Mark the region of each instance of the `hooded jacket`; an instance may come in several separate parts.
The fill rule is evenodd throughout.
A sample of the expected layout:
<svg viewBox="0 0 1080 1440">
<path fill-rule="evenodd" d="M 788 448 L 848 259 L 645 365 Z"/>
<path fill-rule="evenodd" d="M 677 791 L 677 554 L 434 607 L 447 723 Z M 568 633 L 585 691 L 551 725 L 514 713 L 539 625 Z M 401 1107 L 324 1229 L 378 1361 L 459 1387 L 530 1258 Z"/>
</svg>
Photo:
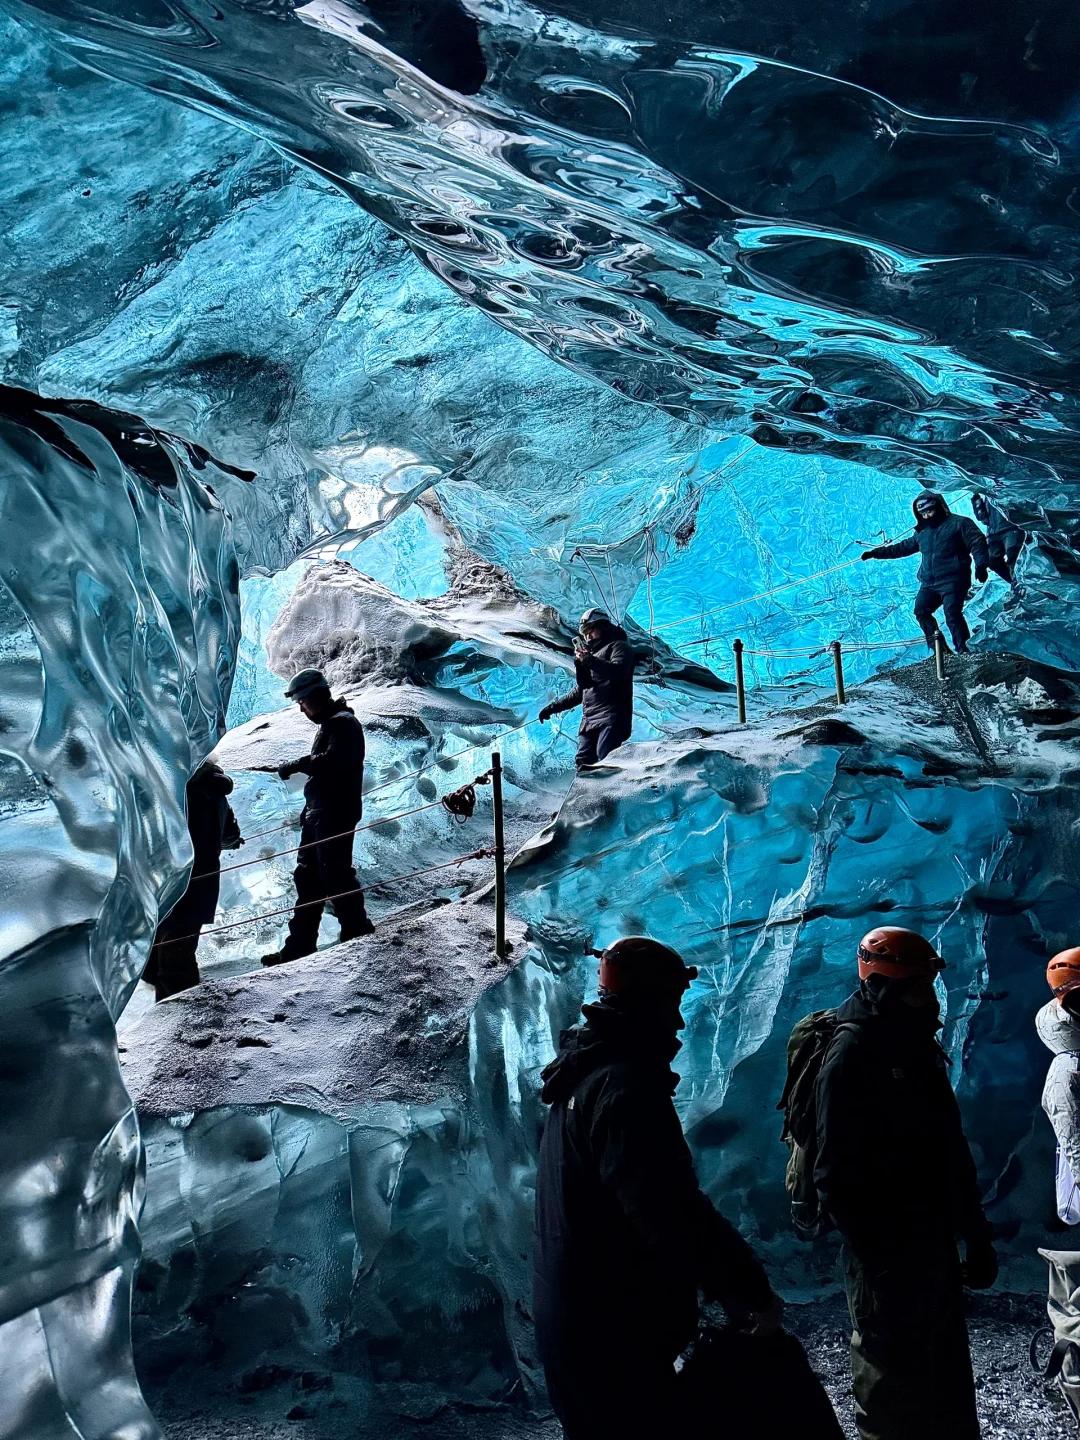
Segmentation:
<svg viewBox="0 0 1080 1440">
<path fill-rule="evenodd" d="M 1038 1013 L 1035 1026 L 1039 1037 L 1053 1054 L 1042 1097 L 1042 1104 L 1056 1135 L 1059 1153 L 1059 1199 L 1061 1195 L 1061 1180 L 1070 1178 L 1080 1185 L 1080 1024 L 1055 1000 L 1051 1000 Z M 1061 1160 L 1068 1166 L 1068 1175 L 1063 1177 L 1060 1172 Z"/>
<path fill-rule="evenodd" d="M 636 660 L 625 629 L 607 622 L 601 642 L 584 659 L 575 661 L 575 688 L 569 694 L 550 704 L 551 713 L 560 713 L 582 706 L 581 732 L 592 732 L 614 726 L 630 730 L 633 716 L 633 676 Z"/>
<path fill-rule="evenodd" d="M 736 1310 L 765 1310 L 773 1295 L 763 1270 L 747 1243 L 702 1194 L 672 1099 L 677 1079 L 669 1065 L 680 1045 L 671 1028 L 620 1000 L 607 999 L 584 1008 L 586 1023 L 563 1034 L 557 1058 L 544 1070 L 542 1100 L 551 1107 L 540 1151 L 537 1180 L 534 1292 L 538 1343 L 546 1364 L 582 1348 L 582 1364 L 624 1366 L 633 1355 L 658 1355 L 669 1365 L 692 1337 L 697 1323 L 699 1286 Z"/>
<path fill-rule="evenodd" d="M 216 911 L 220 887 L 220 856 L 223 848 L 234 849 L 242 843 L 236 819 L 228 800 L 235 784 L 214 762 L 205 761 L 193 774 L 186 786 L 187 821 L 193 849 L 191 879 L 184 895 L 168 914 L 170 930 L 194 928 L 212 922 Z"/>
<path fill-rule="evenodd" d="M 926 491 L 917 497 L 912 508 L 916 521 L 914 534 L 894 543 L 875 548 L 868 553 L 875 559 L 891 559 L 920 554 L 921 561 L 917 577 L 921 585 L 940 592 L 965 591 L 971 587 L 971 563 L 984 570 L 990 562 L 986 538 L 972 519 L 952 513 L 943 497 L 932 491 Z M 925 520 L 918 515 L 917 505 L 929 495 L 935 502 L 936 512 L 934 517 Z"/>
<path fill-rule="evenodd" d="M 863 1259 L 899 1248 L 950 1246 L 960 1237 L 969 1243 L 989 1242 L 991 1231 L 983 1211 L 975 1169 L 948 1074 L 947 1059 L 937 1039 L 937 1023 L 898 1002 L 895 990 L 875 999 L 864 985 L 838 1009 L 838 1028 L 816 1082 L 817 1155 L 813 1179 L 824 1207 L 856 1255 Z"/>
<path fill-rule="evenodd" d="M 310 754 L 294 763 L 294 770 L 309 775 L 304 792 L 307 811 L 340 816 L 343 823 L 354 823 L 362 814 L 363 774 L 365 755 L 365 739 L 363 729 L 352 710 L 343 699 L 333 700 L 331 714 L 319 726 Z"/>
</svg>

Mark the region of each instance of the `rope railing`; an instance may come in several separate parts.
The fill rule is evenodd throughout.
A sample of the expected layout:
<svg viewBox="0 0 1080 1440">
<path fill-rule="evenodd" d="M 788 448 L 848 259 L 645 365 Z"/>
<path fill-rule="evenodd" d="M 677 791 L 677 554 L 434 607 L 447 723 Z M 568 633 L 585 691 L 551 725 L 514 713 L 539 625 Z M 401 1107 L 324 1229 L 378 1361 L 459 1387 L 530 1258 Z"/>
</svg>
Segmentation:
<svg viewBox="0 0 1080 1440">
<path fill-rule="evenodd" d="M 440 756 L 427 764 L 416 769 L 392 776 L 364 790 L 363 799 L 399 782 L 416 778 L 434 769 L 443 768 L 450 762 L 455 761 L 478 750 L 486 748 L 539 723 L 538 717 L 529 720 L 450 755 Z M 297 826 L 301 817 L 296 816 L 277 825 L 244 837 L 247 842 Z M 433 806 L 442 803 L 444 798 L 433 802 Z"/>
<path fill-rule="evenodd" d="M 435 808 L 446 808 L 451 815 L 458 819 L 471 818 L 471 811 L 465 816 L 447 804 L 467 790 L 472 791 L 475 803 L 474 786 L 490 781 L 490 770 L 454 792 L 435 801 L 400 812 L 327 836 L 293 847 L 221 867 L 215 871 L 205 872 L 192 877 L 192 881 L 208 878 L 218 874 L 225 874 L 293 854 L 299 853 L 347 836 L 359 834 Z M 257 837 L 245 837 L 245 842 Z"/>
<path fill-rule="evenodd" d="M 156 943 L 163 946 L 198 940 L 204 935 L 230 931 L 268 919 L 274 918 L 316 905 L 322 906 L 353 895 L 367 893 L 388 887 L 416 877 L 458 866 L 469 861 L 490 858 L 496 854 L 495 846 L 478 849 L 456 857 L 452 860 L 414 870 L 385 880 L 377 881 L 318 899 L 298 903 L 217 926 L 209 927 L 183 937 L 173 937 Z"/>
</svg>

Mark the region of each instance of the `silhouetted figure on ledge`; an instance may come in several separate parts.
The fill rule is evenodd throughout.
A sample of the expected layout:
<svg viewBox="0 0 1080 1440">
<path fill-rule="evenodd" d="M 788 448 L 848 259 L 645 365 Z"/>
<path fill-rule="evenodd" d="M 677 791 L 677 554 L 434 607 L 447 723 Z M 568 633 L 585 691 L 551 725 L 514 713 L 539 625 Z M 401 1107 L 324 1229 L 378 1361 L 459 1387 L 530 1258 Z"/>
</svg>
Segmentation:
<svg viewBox="0 0 1080 1440">
<path fill-rule="evenodd" d="M 972 502 L 973 513 L 986 529 L 989 568 L 1011 584 L 1015 584 L 1015 565 L 1027 538 L 1024 530 L 1013 522 L 995 505 L 982 495 L 974 495 Z"/>
<path fill-rule="evenodd" d="M 364 897 L 353 863 L 354 830 L 362 816 L 363 777 L 365 742 L 362 726 L 344 699 L 335 699 L 321 670 L 309 669 L 298 673 L 284 693 L 297 702 L 304 715 L 319 727 L 310 754 L 280 767 L 278 774 L 284 781 L 301 772 L 308 776 L 295 878 L 297 902 L 282 950 L 262 956 L 262 964 L 269 967 L 314 953 L 325 903 L 329 904 L 340 922 L 342 942 L 372 933 L 374 927 L 367 916 Z"/>
<path fill-rule="evenodd" d="M 914 501 L 915 533 L 901 540 L 865 551 L 862 560 L 896 559 L 920 553 L 921 561 L 917 576 L 920 586 L 916 596 L 914 614 L 932 651 L 939 631 L 934 611 L 942 608 L 957 654 L 966 654 L 970 635 L 963 608 L 971 588 L 973 564 L 977 580 L 984 582 L 988 577 L 989 555 L 986 538 L 972 519 L 953 514 L 942 496 L 932 491 L 924 491 Z"/>
<path fill-rule="evenodd" d="M 205 761 L 195 772 L 186 786 L 187 821 L 193 849 L 191 876 L 186 892 L 160 924 L 142 978 L 153 985 L 157 1002 L 198 984 L 201 979 L 196 957 L 201 928 L 214 920 L 220 890 L 220 859 L 222 849 L 235 849 L 243 844 L 236 818 L 228 801 L 234 783 L 215 762 Z"/>
<path fill-rule="evenodd" d="M 547 721 L 551 716 L 582 706 L 576 761 L 578 769 L 603 759 L 630 737 L 633 720 L 633 677 L 636 660 L 624 629 L 614 624 L 603 610 L 594 608 L 585 612 L 580 623 L 579 640 L 575 645 L 575 688 L 567 695 L 545 706 L 539 713 L 539 721 Z"/>
</svg>

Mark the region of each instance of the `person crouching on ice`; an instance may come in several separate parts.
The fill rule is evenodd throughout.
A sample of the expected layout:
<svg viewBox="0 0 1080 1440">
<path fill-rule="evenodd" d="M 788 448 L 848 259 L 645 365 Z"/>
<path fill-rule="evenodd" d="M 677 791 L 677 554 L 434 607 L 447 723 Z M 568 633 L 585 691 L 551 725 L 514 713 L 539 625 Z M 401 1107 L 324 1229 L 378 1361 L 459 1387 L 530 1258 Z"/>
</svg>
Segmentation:
<svg viewBox="0 0 1080 1440">
<path fill-rule="evenodd" d="M 654 1440 L 696 1432 L 681 1423 L 682 1389 L 674 1362 L 696 1333 L 700 1290 L 721 1301 L 737 1323 L 758 1336 L 778 1331 L 783 1307 L 749 1245 L 702 1193 L 672 1098 L 678 1080 L 670 1065 L 680 1047 L 681 1001 L 697 973 L 670 947 L 647 937 L 627 937 L 601 954 L 599 1000 L 584 1007 L 585 1023 L 562 1034 L 558 1055 L 543 1071 L 542 1101 L 550 1107 L 537 1165 L 534 1265 L 534 1313 L 537 1344 L 550 1399 L 568 1440 Z"/>
<path fill-rule="evenodd" d="M 595 608 L 586 611 L 581 620 L 579 631 L 580 640 L 575 645 L 575 688 L 567 695 L 545 706 L 539 713 L 539 720 L 544 723 L 554 715 L 571 710 L 580 705 L 582 710 L 576 759 L 577 769 L 599 762 L 628 739 L 632 731 L 635 657 L 624 629 L 614 624 L 604 611 Z"/>
<path fill-rule="evenodd" d="M 344 700 L 333 698 L 328 683 L 320 670 L 307 669 L 295 676 L 285 693 L 287 698 L 295 700 L 305 717 L 319 727 L 310 754 L 280 767 L 278 774 L 285 781 L 297 773 L 307 774 L 299 851 L 294 875 L 297 901 L 283 949 L 263 956 L 262 965 L 271 966 L 300 958 L 315 952 L 324 905 L 329 902 L 341 925 L 341 942 L 372 933 L 374 927 L 369 919 L 352 858 L 354 830 L 361 819 L 365 741 L 362 726 Z"/>
<path fill-rule="evenodd" d="M 921 554 L 921 561 L 917 576 L 920 586 L 915 599 L 914 614 L 925 636 L 929 648 L 933 651 L 939 630 L 934 612 L 941 607 L 958 655 L 967 653 L 970 632 L 964 614 L 964 605 L 971 587 L 973 563 L 976 577 L 981 583 L 988 579 L 989 552 L 986 538 L 972 519 L 952 513 L 942 496 L 932 491 L 924 491 L 914 500 L 915 532 L 899 541 L 862 552 L 861 560 L 886 560 Z"/>
</svg>

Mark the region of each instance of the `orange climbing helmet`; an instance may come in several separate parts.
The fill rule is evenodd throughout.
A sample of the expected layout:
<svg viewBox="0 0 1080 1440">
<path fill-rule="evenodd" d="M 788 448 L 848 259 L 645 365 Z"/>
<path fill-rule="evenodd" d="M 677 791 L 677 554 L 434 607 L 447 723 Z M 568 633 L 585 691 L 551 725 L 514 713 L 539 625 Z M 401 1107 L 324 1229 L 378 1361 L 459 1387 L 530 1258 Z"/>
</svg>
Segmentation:
<svg viewBox="0 0 1080 1440">
<path fill-rule="evenodd" d="M 872 974 L 879 974 L 889 978 L 906 979 L 923 976 L 934 976 L 946 966 L 929 941 L 915 931 L 898 927 L 878 927 L 867 933 L 860 942 L 857 953 L 860 980 L 865 980 Z"/>
<path fill-rule="evenodd" d="M 680 954 L 670 947 L 649 937 L 631 936 L 619 940 L 601 952 L 590 951 L 600 959 L 599 986 L 602 994 L 611 995 L 642 994 L 668 994 L 680 997 L 699 973 L 696 967 L 687 965 Z"/>
<path fill-rule="evenodd" d="M 1047 981 L 1055 997 L 1060 1003 L 1068 993 L 1080 987 L 1080 947 L 1071 947 L 1056 954 L 1048 963 L 1046 974 Z"/>
</svg>

